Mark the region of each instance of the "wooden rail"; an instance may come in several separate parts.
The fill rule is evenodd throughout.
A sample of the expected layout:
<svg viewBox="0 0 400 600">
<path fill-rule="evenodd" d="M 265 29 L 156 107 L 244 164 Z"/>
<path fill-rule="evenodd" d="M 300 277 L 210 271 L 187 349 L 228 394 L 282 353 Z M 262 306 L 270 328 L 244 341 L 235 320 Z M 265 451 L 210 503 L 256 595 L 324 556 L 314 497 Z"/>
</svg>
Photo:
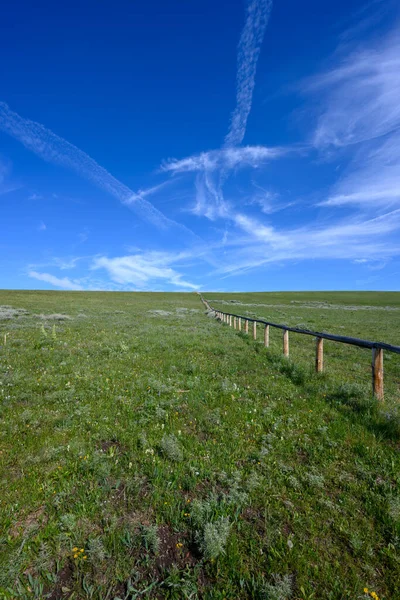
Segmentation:
<svg viewBox="0 0 400 600">
<path fill-rule="evenodd" d="M 243 320 L 245 333 L 249 333 L 249 323 L 253 323 L 253 339 L 257 340 L 257 324 L 264 325 L 264 343 L 265 347 L 269 347 L 269 329 L 272 327 L 283 331 L 283 355 L 289 357 L 289 332 L 312 336 L 316 338 L 316 351 L 315 366 L 317 372 L 322 372 L 324 363 L 323 350 L 323 339 L 351 345 L 372 350 L 372 387 L 374 396 L 379 400 L 382 401 L 384 397 L 383 374 L 383 350 L 395 353 L 400 355 L 400 347 L 381 342 L 377 342 L 322 332 L 315 332 L 307 329 L 297 328 L 271 322 L 261 319 L 256 319 L 225 312 L 213 308 L 203 296 L 199 294 L 203 303 L 208 310 L 215 313 L 217 319 L 231 326 L 233 321 L 235 329 L 238 322 L 240 331 Z"/>
</svg>

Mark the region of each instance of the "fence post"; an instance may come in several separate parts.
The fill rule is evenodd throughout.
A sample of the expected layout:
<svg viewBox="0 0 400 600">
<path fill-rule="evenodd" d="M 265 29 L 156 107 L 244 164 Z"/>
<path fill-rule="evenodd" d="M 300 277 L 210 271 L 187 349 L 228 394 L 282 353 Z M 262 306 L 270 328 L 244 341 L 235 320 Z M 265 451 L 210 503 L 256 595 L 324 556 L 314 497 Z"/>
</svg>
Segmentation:
<svg viewBox="0 0 400 600">
<path fill-rule="evenodd" d="M 232 315 L 230 315 L 229 318 L 229 324 L 232 328 Z"/>
<path fill-rule="evenodd" d="M 256 340 L 257 336 L 257 324 L 255 320 L 253 323 L 253 339 Z"/>
<path fill-rule="evenodd" d="M 234 327 L 235 330 L 237 327 L 237 319 L 235 316 L 233 319 Z"/>
<path fill-rule="evenodd" d="M 323 338 L 318 338 L 317 336 L 316 341 L 316 372 L 322 372 L 323 370 Z"/>
<path fill-rule="evenodd" d="M 383 401 L 384 397 L 383 376 L 383 350 L 380 348 L 372 348 L 372 376 L 373 394 L 379 401 Z"/>
<path fill-rule="evenodd" d="M 265 326 L 264 335 L 264 345 L 265 347 L 269 347 L 269 325 L 267 325 Z"/>
<path fill-rule="evenodd" d="M 245 323 L 245 333 L 248 334 L 249 321 L 246 318 Z"/>
<path fill-rule="evenodd" d="M 238 320 L 238 329 L 240 332 L 242 328 L 241 325 L 241 317 L 239 317 Z"/>
<path fill-rule="evenodd" d="M 288 330 L 284 330 L 283 339 L 283 352 L 284 356 L 288 357 L 289 355 L 289 332 Z"/>
</svg>

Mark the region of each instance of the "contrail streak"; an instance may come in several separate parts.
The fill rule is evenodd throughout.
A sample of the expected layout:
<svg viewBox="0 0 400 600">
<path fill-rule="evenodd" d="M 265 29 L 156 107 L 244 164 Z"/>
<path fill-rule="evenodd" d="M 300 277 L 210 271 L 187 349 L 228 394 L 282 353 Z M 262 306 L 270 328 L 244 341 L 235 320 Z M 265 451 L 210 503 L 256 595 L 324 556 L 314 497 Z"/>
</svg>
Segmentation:
<svg viewBox="0 0 400 600">
<path fill-rule="evenodd" d="M 177 227 L 194 236 L 192 232 L 182 225 L 168 218 L 144 198 L 145 194 L 137 194 L 118 180 L 86 153 L 40 124 L 22 117 L 11 110 L 6 103 L 0 101 L 0 129 L 19 141 L 28 149 L 48 162 L 57 164 L 72 170 L 113 196 L 136 212 L 138 216 L 162 229 Z"/>
<path fill-rule="evenodd" d="M 241 36 L 238 47 L 238 58 L 236 107 L 232 115 L 231 123 L 229 131 L 225 139 L 225 146 L 236 146 L 242 143 L 245 133 L 247 121 L 251 108 L 252 98 L 255 82 L 256 68 L 261 46 L 272 7 L 272 0 L 249 0 L 247 7 L 247 18 Z"/>
</svg>

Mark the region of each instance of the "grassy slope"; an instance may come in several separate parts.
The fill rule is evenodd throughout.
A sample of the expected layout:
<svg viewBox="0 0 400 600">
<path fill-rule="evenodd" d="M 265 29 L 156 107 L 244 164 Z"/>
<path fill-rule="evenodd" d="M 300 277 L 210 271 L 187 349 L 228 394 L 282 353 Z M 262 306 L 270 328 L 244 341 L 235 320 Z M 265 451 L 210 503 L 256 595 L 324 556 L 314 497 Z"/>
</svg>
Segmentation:
<svg viewBox="0 0 400 600">
<path fill-rule="evenodd" d="M 258 344 L 205 316 L 196 294 L 137 294 L 0 292 L 0 304 L 25 309 L 30 313 L 0 321 L 0 511 L 0 589 L 5 598 L 95 598 L 277 598 L 314 599 L 365 598 L 365 585 L 386 600 L 400 598 L 400 519 L 399 432 L 392 391 L 387 415 L 379 413 L 361 384 L 341 384 L 348 359 L 331 354 L 332 372 L 319 378 L 308 371 L 308 349 L 291 344 L 295 363 L 281 359 L 279 339 L 268 353 Z M 318 322 L 318 314 L 329 317 L 323 328 L 337 332 L 335 325 L 346 324 L 346 333 L 374 337 L 373 323 L 380 318 L 380 327 L 392 335 L 382 340 L 396 343 L 397 311 L 379 311 L 368 321 L 370 311 L 292 307 L 289 300 L 321 300 L 314 295 L 231 295 L 234 299 L 253 304 L 284 304 L 288 307 L 241 307 L 262 316 L 286 317 L 287 321 Z M 329 295 L 329 303 L 400 306 L 399 295 Z M 49 319 L 51 313 L 66 313 L 70 320 Z"/>
</svg>

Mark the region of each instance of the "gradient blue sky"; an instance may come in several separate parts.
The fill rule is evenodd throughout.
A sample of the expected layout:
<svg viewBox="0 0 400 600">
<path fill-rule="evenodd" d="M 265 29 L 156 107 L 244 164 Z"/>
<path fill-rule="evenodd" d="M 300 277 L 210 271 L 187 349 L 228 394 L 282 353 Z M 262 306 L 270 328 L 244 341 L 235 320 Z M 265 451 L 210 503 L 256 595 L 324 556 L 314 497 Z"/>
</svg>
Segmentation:
<svg viewBox="0 0 400 600">
<path fill-rule="evenodd" d="M 400 26 L 398 2 L 384 1 L 257 0 L 239 1 L 184 0 L 32 2 L 16 0 L 3 5 L 0 26 L 0 288 L 115 290 L 262 290 L 375 289 L 400 290 Z"/>
</svg>

